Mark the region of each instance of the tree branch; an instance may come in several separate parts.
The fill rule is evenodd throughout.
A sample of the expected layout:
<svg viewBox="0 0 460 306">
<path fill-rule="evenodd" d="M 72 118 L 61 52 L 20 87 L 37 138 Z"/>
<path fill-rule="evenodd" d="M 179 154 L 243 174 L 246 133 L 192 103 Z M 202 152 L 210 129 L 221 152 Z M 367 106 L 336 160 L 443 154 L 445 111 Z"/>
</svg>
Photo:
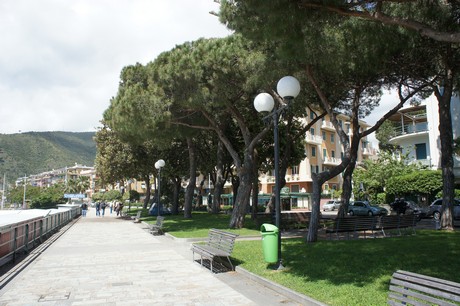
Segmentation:
<svg viewBox="0 0 460 306">
<path fill-rule="evenodd" d="M 436 41 L 455 43 L 460 43 L 460 32 L 455 32 L 451 33 L 439 31 L 425 24 L 416 21 L 388 15 L 383 13 L 379 10 L 371 11 L 359 10 L 355 10 L 350 7 L 345 7 L 325 5 L 318 3 L 314 3 L 308 0 L 302 0 L 299 5 L 300 7 L 307 8 L 315 8 L 322 9 L 339 14 L 340 15 L 360 18 L 376 22 L 380 22 L 387 25 L 396 25 L 416 31 L 421 35 L 432 39 Z M 402 2 L 400 1 L 385 1 L 388 2 Z"/>
</svg>

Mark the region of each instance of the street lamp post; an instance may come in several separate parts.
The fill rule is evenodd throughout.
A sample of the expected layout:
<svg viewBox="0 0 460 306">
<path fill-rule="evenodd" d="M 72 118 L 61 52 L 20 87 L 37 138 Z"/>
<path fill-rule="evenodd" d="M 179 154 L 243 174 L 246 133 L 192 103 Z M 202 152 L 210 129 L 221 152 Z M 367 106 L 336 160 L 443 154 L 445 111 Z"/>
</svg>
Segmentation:
<svg viewBox="0 0 460 306">
<path fill-rule="evenodd" d="M 23 178 L 23 183 L 24 187 L 23 194 L 23 204 L 22 209 L 27 209 L 26 196 L 26 187 L 27 179 L 26 174 Z"/>
<path fill-rule="evenodd" d="M 160 197 L 161 179 L 161 168 L 165 166 L 165 161 L 161 159 L 155 163 L 155 167 L 158 171 L 158 195 L 157 205 L 158 203 L 157 210 L 157 216 L 160 216 Z"/>
<path fill-rule="evenodd" d="M 267 93 L 262 93 L 257 96 L 254 101 L 254 107 L 259 112 L 270 112 L 264 119 L 270 118 L 273 120 L 274 128 L 274 155 L 275 189 L 275 225 L 279 230 L 281 220 L 280 189 L 279 164 L 279 143 L 278 122 L 281 115 L 285 108 L 289 106 L 290 101 L 298 95 L 300 91 L 300 85 L 297 79 L 291 76 L 286 76 L 279 80 L 277 87 L 277 91 L 286 103 L 274 109 L 274 105 L 275 105 L 273 97 Z M 279 231 L 278 236 L 278 261 L 276 265 L 277 270 L 283 269 L 281 254 L 281 232 Z"/>
</svg>

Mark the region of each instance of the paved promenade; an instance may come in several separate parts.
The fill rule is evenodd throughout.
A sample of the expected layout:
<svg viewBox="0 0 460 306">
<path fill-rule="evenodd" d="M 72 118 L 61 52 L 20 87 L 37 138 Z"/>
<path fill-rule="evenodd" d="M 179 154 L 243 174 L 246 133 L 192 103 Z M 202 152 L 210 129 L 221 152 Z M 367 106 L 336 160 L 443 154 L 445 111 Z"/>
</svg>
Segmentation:
<svg viewBox="0 0 460 306">
<path fill-rule="evenodd" d="M 115 214 L 107 214 L 102 218 L 95 216 L 95 210 L 91 209 L 87 217 L 81 218 L 44 251 L 0 291 L 0 306 L 13 305 L 143 305 L 299 305 L 307 302 L 292 298 L 278 290 L 272 290 L 236 272 L 214 274 L 193 261 L 189 243 L 177 241 L 165 236 L 151 236 L 146 229 L 146 225 L 116 218 Z"/>
</svg>

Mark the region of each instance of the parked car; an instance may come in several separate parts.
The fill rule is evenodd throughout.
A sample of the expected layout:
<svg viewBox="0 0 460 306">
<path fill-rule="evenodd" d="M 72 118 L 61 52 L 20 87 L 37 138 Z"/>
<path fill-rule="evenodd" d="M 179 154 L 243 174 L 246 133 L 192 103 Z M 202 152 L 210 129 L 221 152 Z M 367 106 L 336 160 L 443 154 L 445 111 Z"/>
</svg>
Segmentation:
<svg viewBox="0 0 460 306">
<path fill-rule="evenodd" d="M 442 199 L 436 199 L 429 207 L 426 214 L 428 218 L 432 216 L 435 220 L 439 220 L 441 216 L 442 206 Z M 460 200 L 456 198 L 453 207 L 453 215 L 454 219 L 460 219 Z"/>
<path fill-rule="evenodd" d="M 388 214 L 388 210 L 382 207 L 371 205 L 366 201 L 353 201 L 355 202 L 351 202 L 348 208 L 348 214 L 351 216 L 355 215 L 360 216 L 358 215 L 371 216 L 382 215 L 386 215 Z"/>
<path fill-rule="evenodd" d="M 391 213 L 396 214 L 414 214 L 418 215 L 420 219 L 426 216 L 426 212 L 427 210 L 421 207 L 416 203 L 415 202 L 410 200 L 406 200 L 396 199 L 396 201 L 390 204 L 391 209 Z"/>
<path fill-rule="evenodd" d="M 323 206 L 323 211 L 334 211 L 335 209 L 339 209 L 340 205 L 341 205 L 341 201 L 337 200 L 328 200 Z"/>
</svg>

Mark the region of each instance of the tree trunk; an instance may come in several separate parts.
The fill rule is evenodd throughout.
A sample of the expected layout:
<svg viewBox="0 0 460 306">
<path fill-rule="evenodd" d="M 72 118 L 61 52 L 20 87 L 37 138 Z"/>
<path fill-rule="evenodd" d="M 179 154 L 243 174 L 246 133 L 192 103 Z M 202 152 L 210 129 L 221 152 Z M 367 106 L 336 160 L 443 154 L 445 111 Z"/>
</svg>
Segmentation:
<svg viewBox="0 0 460 306">
<path fill-rule="evenodd" d="M 197 207 L 199 207 L 203 206 L 203 199 L 204 189 L 204 185 L 206 178 L 203 176 L 202 180 L 200 182 L 199 188 L 197 196 Z"/>
<path fill-rule="evenodd" d="M 148 206 L 151 194 L 150 182 L 150 178 L 147 174 L 144 178 L 145 183 L 146 187 L 146 193 L 143 205 L 143 208 L 146 209 L 151 208 L 149 207 Z"/>
<path fill-rule="evenodd" d="M 452 81 L 447 80 L 442 93 L 437 92 L 437 96 L 439 107 L 439 125 L 441 148 L 441 162 L 443 182 L 443 206 L 441 220 L 441 229 L 453 230 L 453 209 L 455 182 L 455 178 L 453 172 L 453 135 L 452 126 L 451 109 L 452 87 Z"/>
<path fill-rule="evenodd" d="M 179 198 L 181 187 L 181 178 L 179 177 L 172 179 L 173 183 L 173 190 L 172 209 L 172 213 L 173 215 L 177 215 L 179 212 Z"/>
<path fill-rule="evenodd" d="M 232 200 L 232 205 L 234 208 L 234 206 L 236 202 L 239 188 L 240 184 L 240 178 L 237 176 L 232 176 L 232 180 L 231 178 L 232 184 L 233 197 Z"/>
<path fill-rule="evenodd" d="M 222 141 L 218 141 L 217 148 L 217 154 L 216 173 L 216 177 L 214 187 L 214 192 L 212 208 L 212 213 L 215 214 L 219 213 L 220 209 L 221 199 L 221 195 L 223 191 L 223 187 L 225 183 L 224 176 L 223 172 L 224 172 L 223 160 L 224 148 Z"/>
<path fill-rule="evenodd" d="M 312 185 L 313 189 L 312 198 L 312 209 L 308 232 L 306 241 L 309 243 L 317 241 L 318 237 L 318 230 L 319 225 L 320 209 L 321 189 L 322 185 L 325 181 L 320 174 L 312 173 Z"/>
<path fill-rule="evenodd" d="M 348 208 L 352 191 L 352 176 L 353 168 L 355 167 L 355 163 L 350 163 L 347 167 L 343 174 L 342 192 L 341 199 L 341 204 L 338 212 L 337 217 L 342 217 L 346 216 L 348 212 Z"/>
<path fill-rule="evenodd" d="M 253 167 L 252 163 L 248 160 L 240 169 L 238 175 L 239 179 L 239 183 L 238 192 L 233 208 L 232 215 L 229 226 L 231 228 L 242 228 L 244 225 L 244 220 L 247 208 L 249 201 L 252 188 L 252 179 Z M 250 159 L 249 157 L 245 160 Z"/>
<path fill-rule="evenodd" d="M 258 161 L 257 163 L 258 158 L 257 151 L 255 151 L 254 155 L 253 172 L 252 193 L 252 204 L 251 217 L 254 221 L 256 219 L 258 210 L 258 200 L 259 188 Z"/>
<path fill-rule="evenodd" d="M 215 185 L 213 197 L 212 213 L 214 214 L 218 214 L 220 211 L 221 200 L 221 196 L 223 191 L 223 184 L 218 184 L 216 183 Z"/>
<path fill-rule="evenodd" d="M 194 143 L 192 138 L 187 137 L 187 142 L 189 154 L 189 164 L 190 162 L 189 171 L 189 183 L 186 189 L 184 208 L 184 218 L 188 219 L 192 219 L 192 205 L 193 199 L 196 183 L 196 171 L 197 167 L 196 162 L 196 155 Z"/>
</svg>

